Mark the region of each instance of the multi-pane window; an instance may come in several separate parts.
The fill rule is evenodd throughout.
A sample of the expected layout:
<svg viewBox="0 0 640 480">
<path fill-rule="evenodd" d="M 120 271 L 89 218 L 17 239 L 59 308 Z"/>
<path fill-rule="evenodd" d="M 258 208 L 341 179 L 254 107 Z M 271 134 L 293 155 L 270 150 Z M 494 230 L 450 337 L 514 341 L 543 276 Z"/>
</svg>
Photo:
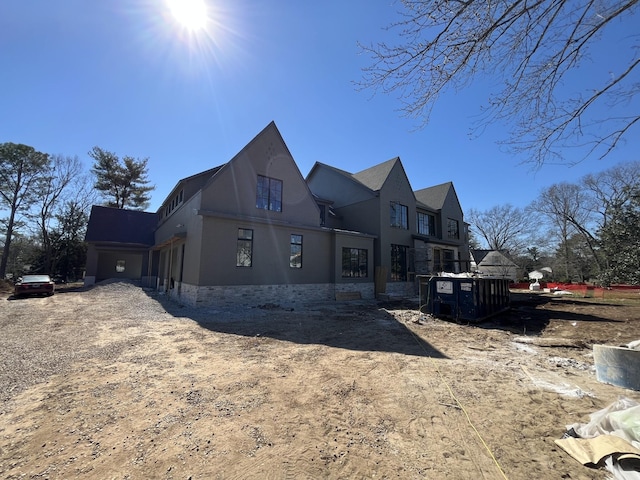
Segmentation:
<svg viewBox="0 0 640 480">
<path fill-rule="evenodd" d="M 408 207 L 397 202 L 390 202 L 390 226 L 395 227 L 406 229 L 408 228 Z"/>
<path fill-rule="evenodd" d="M 447 226 L 448 238 L 451 239 L 459 239 L 459 224 L 457 220 L 449 218 L 447 221 Z"/>
<path fill-rule="evenodd" d="M 252 267 L 252 257 L 253 235 L 253 230 L 240 228 L 238 229 L 237 248 L 237 261 L 236 266 L 241 267 Z"/>
<path fill-rule="evenodd" d="M 407 281 L 407 252 L 408 248 L 406 246 L 391 244 L 391 281 Z"/>
<path fill-rule="evenodd" d="M 342 247 L 342 277 L 368 277 L 368 251 L 365 249 Z"/>
<path fill-rule="evenodd" d="M 302 268 L 302 235 L 292 234 L 290 237 L 290 268 Z"/>
<path fill-rule="evenodd" d="M 417 215 L 417 225 L 418 233 L 424 235 L 436 236 L 435 229 L 435 217 L 434 215 L 418 212 Z"/>
<path fill-rule="evenodd" d="M 260 209 L 270 210 L 280 212 L 282 211 L 282 200 L 283 182 L 280 180 L 264 176 L 258 175 L 257 181 L 256 202 L 256 207 Z"/>
<path fill-rule="evenodd" d="M 164 217 L 168 217 L 173 211 L 176 208 L 183 202 L 184 194 L 183 195 L 183 190 L 179 190 L 181 191 L 174 196 L 170 203 L 167 204 L 164 210 Z"/>
</svg>

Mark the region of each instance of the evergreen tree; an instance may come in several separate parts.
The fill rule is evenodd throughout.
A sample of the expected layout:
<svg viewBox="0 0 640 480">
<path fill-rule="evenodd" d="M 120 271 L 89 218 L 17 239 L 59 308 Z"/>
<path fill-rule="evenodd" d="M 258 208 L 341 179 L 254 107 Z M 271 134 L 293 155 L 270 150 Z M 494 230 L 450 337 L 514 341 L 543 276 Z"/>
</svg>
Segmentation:
<svg viewBox="0 0 640 480">
<path fill-rule="evenodd" d="M 10 214 L 6 221 L 4 246 L 0 263 L 0 280 L 5 278 L 12 240 L 16 223 L 19 219 L 18 214 L 27 212 L 33 201 L 41 196 L 43 180 L 47 174 L 50 161 L 47 154 L 36 151 L 33 147 L 21 144 L 5 143 L 0 145 L 0 206 L 6 207 Z"/>
<path fill-rule="evenodd" d="M 601 280 L 604 285 L 620 283 L 627 284 L 640 284 L 640 188 L 636 188 L 634 194 L 630 195 L 628 201 L 616 208 L 609 222 L 603 226 L 600 232 L 601 245 L 609 260 L 609 267 L 601 274 Z"/>
<path fill-rule="evenodd" d="M 96 177 L 95 187 L 107 201 L 105 205 L 122 209 L 128 207 L 143 210 L 148 206 L 150 199 L 149 193 L 156 188 L 149 185 L 147 164 L 149 159 L 135 159 L 127 155 L 121 159 L 114 153 L 107 151 L 96 146 L 88 153 L 95 161 L 91 171 Z"/>
</svg>

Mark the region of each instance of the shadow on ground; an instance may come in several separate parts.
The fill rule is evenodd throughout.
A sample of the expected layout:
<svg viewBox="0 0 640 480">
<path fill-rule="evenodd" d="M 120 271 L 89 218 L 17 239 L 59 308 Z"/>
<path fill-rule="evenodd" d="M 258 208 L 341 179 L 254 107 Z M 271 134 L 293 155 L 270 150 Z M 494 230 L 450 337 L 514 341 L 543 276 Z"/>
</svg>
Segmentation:
<svg viewBox="0 0 640 480">
<path fill-rule="evenodd" d="M 448 357 L 416 335 L 375 301 L 351 303 L 333 303 L 287 308 L 272 304 L 239 310 L 227 310 L 211 308 L 186 308 L 169 299 L 151 292 L 146 292 L 162 304 L 166 311 L 175 317 L 188 318 L 198 323 L 201 327 L 214 332 L 251 337 L 267 337 L 282 341 L 304 344 L 318 344 L 336 348 L 358 351 L 375 351 L 444 359 Z"/>
<path fill-rule="evenodd" d="M 505 330 L 516 334 L 538 335 L 542 334 L 551 321 L 572 322 L 588 322 L 615 323 L 620 321 L 585 312 L 586 310 L 600 307 L 617 308 L 610 303 L 601 303 L 594 300 L 564 297 L 535 293 L 528 293 L 510 292 L 510 309 L 502 313 L 479 322 L 469 324 L 480 328 Z"/>
</svg>

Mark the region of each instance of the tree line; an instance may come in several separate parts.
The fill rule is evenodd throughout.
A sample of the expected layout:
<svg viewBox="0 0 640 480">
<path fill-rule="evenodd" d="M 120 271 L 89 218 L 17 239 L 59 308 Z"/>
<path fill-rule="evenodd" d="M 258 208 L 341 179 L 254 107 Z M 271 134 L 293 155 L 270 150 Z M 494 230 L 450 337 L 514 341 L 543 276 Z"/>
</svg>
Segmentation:
<svg viewBox="0 0 640 480">
<path fill-rule="evenodd" d="M 92 204 L 102 204 L 118 208 L 144 209 L 149 205 L 150 192 L 155 188 L 148 183 L 148 158 L 138 159 L 128 156 L 121 158 L 111 152 L 95 146 L 88 154 L 94 160 L 91 169 L 87 172 L 78 157 L 43 153 L 30 146 L 7 142 L 0 145 L 0 214 L 4 216 L 0 220 L 0 246 L 2 253 L 0 260 L 0 279 L 16 278 L 26 273 L 46 273 L 66 281 L 82 278 L 86 260 L 86 246 L 84 239 Z"/>
<path fill-rule="evenodd" d="M 509 204 L 496 206 L 484 211 L 470 209 L 465 218 L 471 224 L 472 246 L 507 251 L 525 273 L 543 267 L 552 268 L 554 280 L 580 282 L 591 281 L 604 285 L 620 283 L 640 284 L 640 162 L 636 161 L 616 165 L 599 173 L 586 175 L 574 183 L 566 182 L 554 184 L 542 190 L 534 202 L 522 209 Z"/>
</svg>

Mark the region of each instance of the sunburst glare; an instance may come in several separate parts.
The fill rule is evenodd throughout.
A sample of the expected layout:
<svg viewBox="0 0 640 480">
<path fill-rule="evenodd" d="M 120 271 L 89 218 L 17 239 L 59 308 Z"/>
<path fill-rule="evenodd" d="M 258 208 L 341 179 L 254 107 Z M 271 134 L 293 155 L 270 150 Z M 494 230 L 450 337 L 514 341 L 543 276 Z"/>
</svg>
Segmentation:
<svg viewBox="0 0 640 480">
<path fill-rule="evenodd" d="M 191 31 L 197 31 L 202 29 L 206 26 L 208 18 L 208 14 L 206 5 L 203 0 L 166 0 L 169 8 L 173 16 L 178 23 L 185 28 Z"/>
</svg>

